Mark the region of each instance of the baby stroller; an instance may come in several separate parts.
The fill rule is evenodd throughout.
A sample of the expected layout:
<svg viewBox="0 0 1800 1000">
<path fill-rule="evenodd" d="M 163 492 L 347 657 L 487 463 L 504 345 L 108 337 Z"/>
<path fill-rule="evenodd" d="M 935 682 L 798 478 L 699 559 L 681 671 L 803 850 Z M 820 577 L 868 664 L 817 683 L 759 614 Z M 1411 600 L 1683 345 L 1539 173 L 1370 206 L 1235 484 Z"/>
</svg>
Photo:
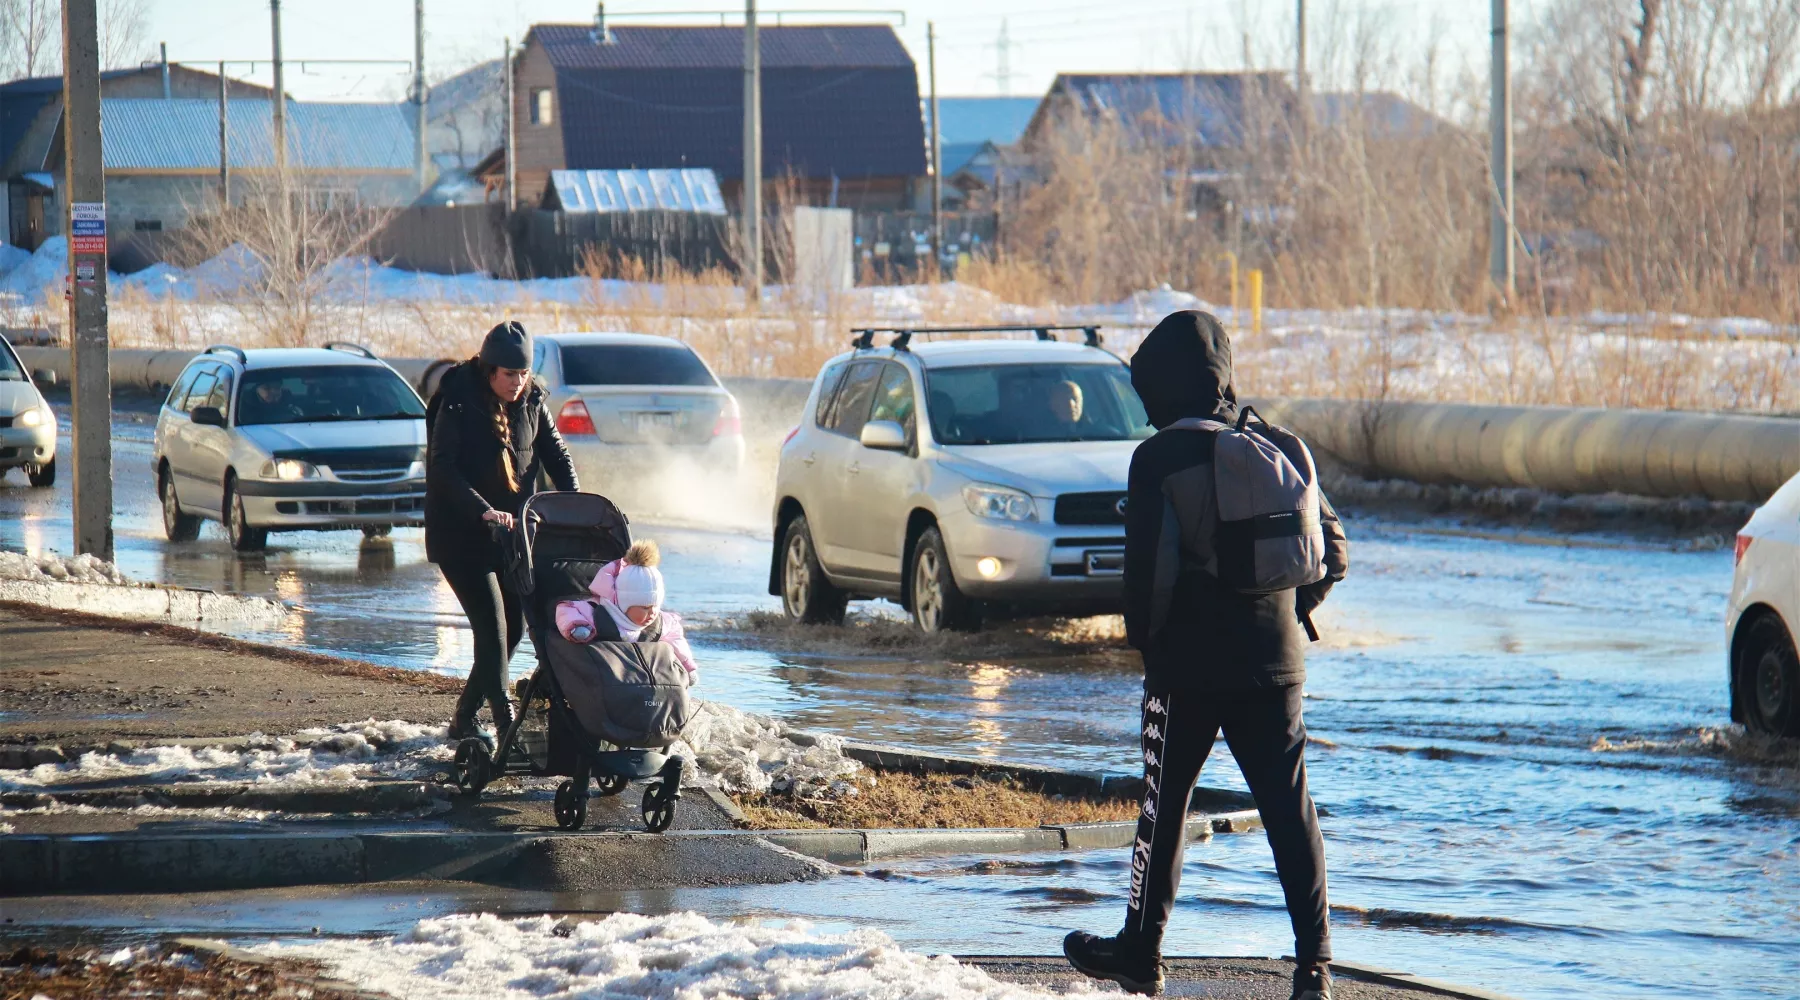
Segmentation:
<svg viewBox="0 0 1800 1000">
<path fill-rule="evenodd" d="M 579 492 L 541 492 L 526 500 L 512 532 L 496 529 L 507 549 L 508 574 L 522 599 L 523 617 L 536 652 L 537 668 L 516 686 L 519 704 L 513 724 L 498 736 L 497 753 L 483 737 L 464 739 L 458 744 L 451 777 L 458 787 L 476 796 L 492 781 L 507 775 L 566 776 L 555 794 L 554 813 L 561 829 L 578 830 L 585 822 L 590 781 L 601 796 L 619 795 L 633 780 L 650 779 L 641 803 L 641 816 L 650 832 L 664 832 L 673 819 L 687 762 L 666 752 L 692 714 L 685 672 L 668 645 L 652 641 L 622 642 L 608 614 L 594 616 L 600 635 L 589 645 L 566 641 L 554 625 L 556 603 L 588 596 L 587 585 L 605 564 L 624 555 L 631 543 L 627 518 L 607 497 Z"/>
</svg>

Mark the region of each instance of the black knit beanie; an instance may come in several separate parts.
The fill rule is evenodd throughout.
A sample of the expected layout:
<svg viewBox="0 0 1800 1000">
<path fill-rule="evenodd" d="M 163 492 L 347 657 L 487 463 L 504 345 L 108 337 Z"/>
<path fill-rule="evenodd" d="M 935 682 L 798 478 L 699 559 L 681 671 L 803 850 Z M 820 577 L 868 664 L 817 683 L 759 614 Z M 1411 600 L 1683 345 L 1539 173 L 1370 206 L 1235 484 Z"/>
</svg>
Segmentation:
<svg viewBox="0 0 1800 1000">
<path fill-rule="evenodd" d="M 530 336 L 518 321 L 508 321 L 494 327 L 485 337 L 479 355 L 480 360 L 496 367 L 529 370 L 532 366 L 532 345 Z"/>
</svg>

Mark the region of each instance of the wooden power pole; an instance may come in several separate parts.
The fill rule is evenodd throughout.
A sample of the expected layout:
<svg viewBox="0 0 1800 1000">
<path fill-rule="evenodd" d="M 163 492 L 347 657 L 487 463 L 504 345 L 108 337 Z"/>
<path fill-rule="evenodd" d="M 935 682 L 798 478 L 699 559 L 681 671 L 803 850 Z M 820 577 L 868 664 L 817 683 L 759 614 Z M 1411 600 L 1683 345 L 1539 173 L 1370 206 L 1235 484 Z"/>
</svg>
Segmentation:
<svg viewBox="0 0 1800 1000">
<path fill-rule="evenodd" d="M 933 274 L 942 265 L 944 240 L 942 210 L 943 205 L 942 178 L 940 111 L 935 68 L 935 27 L 933 22 L 928 21 L 928 67 L 931 132 L 929 146 L 932 175 L 931 189 L 932 193 L 933 261 Z"/>
<path fill-rule="evenodd" d="M 415 186 L 420 192 L 425 189 L 427 178 L 427 152 L 428 96 L 424 66 L 425 55 L 424 34 L 424 0 L 415 0 L 415 52 L 413 94 L 416 127 L 415 144 Z"/>
<path fill-rule="evenodd" d="M 273 85 L 272 106 L 272 138 L 275 164 L 278 180 L 285 191 L 287 175 L 287 158 L 285 122 L 286 117 L 282 51 L 282 36 L 280 16 L 280 0 L 270 0 L 271 10 Z"/>
<path fill-rule="evenodd" d="M 110 448 L 111 396 L 107 309 L 107 246 L 105 188 L 101 144 L 99 52 L 96 0 L 67 0 L 62 4 L 65 126 L 70 285 L 68 325 L 72 366 L 73 520 L 75 549 L 110 561 L 113 557 L 113 486 Z"/>
<path fill-rule="evenodd" d="M 1508 0 L 1492 0 L 1491 96 L 1490 100 L 1492 203 L 1490 242 L 1490 273 L 1493 283 L 1509 304 L 1515 293 L 1513 142 L 1508 30 L 1509 26 Z"/>
</svg>

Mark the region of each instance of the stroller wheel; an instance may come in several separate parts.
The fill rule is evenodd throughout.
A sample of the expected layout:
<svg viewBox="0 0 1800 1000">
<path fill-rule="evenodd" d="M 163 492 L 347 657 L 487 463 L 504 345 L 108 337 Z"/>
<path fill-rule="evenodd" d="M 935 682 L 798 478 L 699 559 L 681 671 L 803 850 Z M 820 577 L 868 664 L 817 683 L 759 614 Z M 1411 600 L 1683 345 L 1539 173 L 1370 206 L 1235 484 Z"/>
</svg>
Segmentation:
<svg viewBox="0 0 1800 1000">
<path fill-rule="evenodd" d="M 493 760 L 487 740 L 479 738 L 468 738 L 460 743 L 456 752 L 459 776 L 458 784 L 471 794 L 478 795 L 494 778 Z"/>
<path fill-rule="evenodd" d="M 666 831 L 672 823 L 679 797 L 679 784 L 672 786 L 672 791 L 665 795 L 665 784 L 661 781 L 655 781 L 647 786 L 641 804 L 641 813 L 648 832 L 659 833 Z"/>
<path fill-rule="evenodd" d="M 587 809 L 587 798 L 585 787 L 578 791 L 573 780 L 566 780 L 557 787 L 554 800 L 554 813 L 559 827 L 566 830 L 578 830 L 584 825 Z"/>
<path fill-rule="evenodd" d="M 622 775 L 606 775 L 596 779 L 595 786 L 597 794 L 604 797 L 614 796 L 622 792 L 630 783 L 630 779 Z"/>
</svg>

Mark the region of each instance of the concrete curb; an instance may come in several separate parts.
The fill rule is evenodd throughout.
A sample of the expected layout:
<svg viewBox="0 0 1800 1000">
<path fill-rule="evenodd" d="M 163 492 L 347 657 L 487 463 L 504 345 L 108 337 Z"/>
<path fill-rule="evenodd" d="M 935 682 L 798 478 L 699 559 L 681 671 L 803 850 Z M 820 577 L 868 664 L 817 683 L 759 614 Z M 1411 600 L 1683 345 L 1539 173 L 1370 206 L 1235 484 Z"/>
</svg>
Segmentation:
<svg viewBox="0 0 1800 1000">
<path fill-rule="evenodd" d="M 534 832 L 212 832 L 173 834 L 0 835 L 0 896 L 88 892 L 181 892 L 436 879 L 474 879 L 499 868 L 543 841 L 571 838 L 610 840 L 627 848 L 634 844 L 652 847 L 659 841 L 752 838 L 832 864 L 850 864 L 938 854 L 1034 852 L 1124 847 L 1135 837 L 1134 822 L 1005 829 L 720 831 L 673 831 L 659 835 L 608 832 L 557 834 Z M 1254 812 L 1190 816 L 1189 836 L 1199 840 L 1216 832 L 1248 830 L 1260 822 Z"/>
<path fill-rule="evenodd" d="M 1479 988 L 1463 986 L 1392 970 L 1351 962 L 1332 960 L 1330 964 L 1334 973 L 1342 972 L 1348 978 L 1405 988 L 1417 989 L 1463 1000 L 1515 1000 L 1511 996 Z"/>
<path fill-rule="evenodd" d="M 38 607 L 81 612 L 142 621 L 152 621 L 192 627 L 207 623 L 224 622 L 261 624 L 273 629 L 286 619 L 289 610 L 281 604 L 261 598 L 216 593 L 212 591 L 158 586 L 141 586 L 26 580 L 0 580 L 0 601 L 27 604 Z"/>
</svg>

